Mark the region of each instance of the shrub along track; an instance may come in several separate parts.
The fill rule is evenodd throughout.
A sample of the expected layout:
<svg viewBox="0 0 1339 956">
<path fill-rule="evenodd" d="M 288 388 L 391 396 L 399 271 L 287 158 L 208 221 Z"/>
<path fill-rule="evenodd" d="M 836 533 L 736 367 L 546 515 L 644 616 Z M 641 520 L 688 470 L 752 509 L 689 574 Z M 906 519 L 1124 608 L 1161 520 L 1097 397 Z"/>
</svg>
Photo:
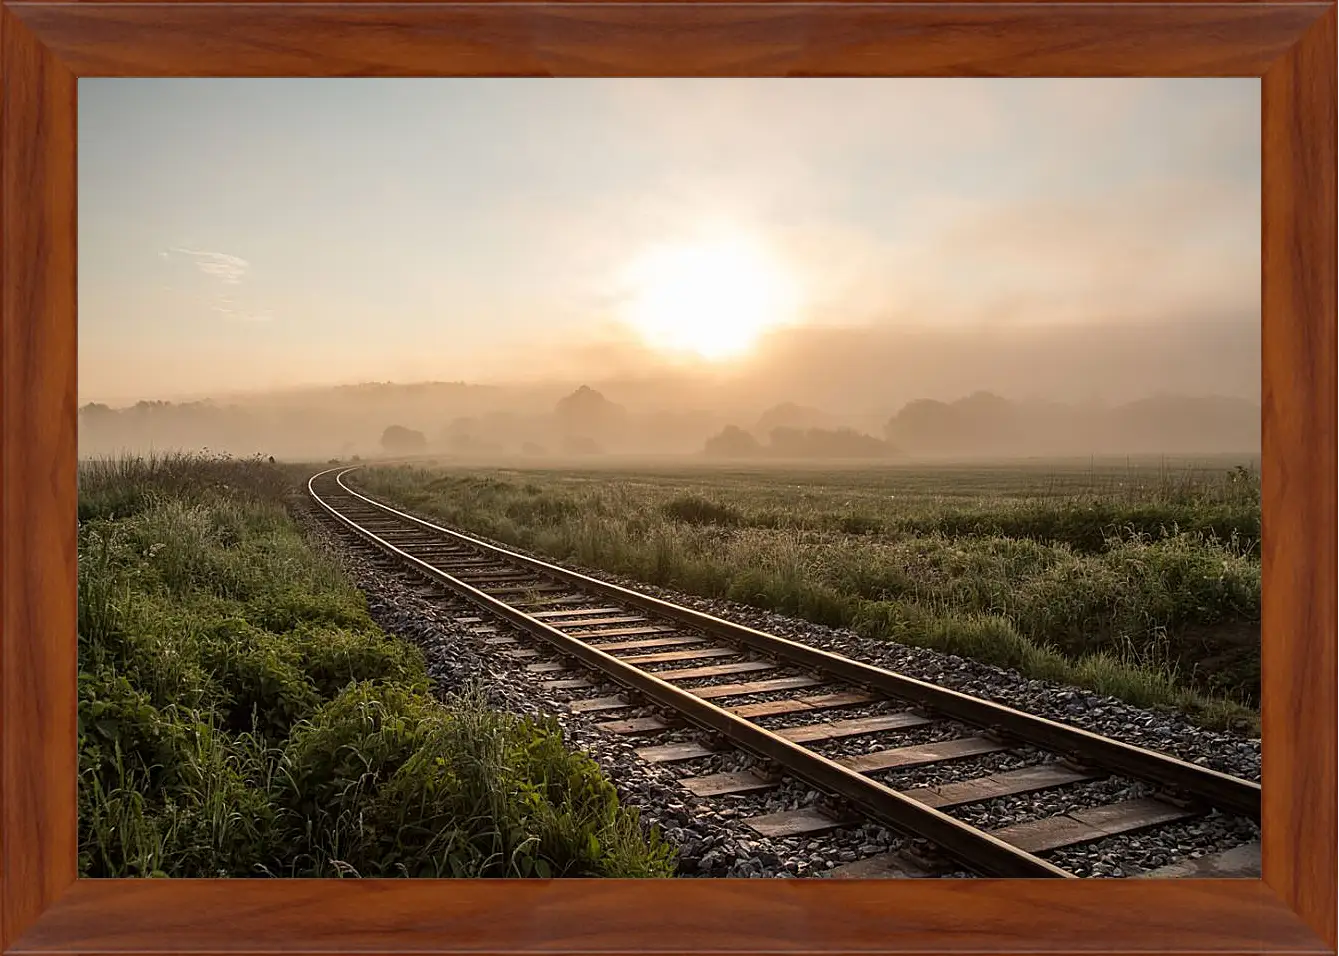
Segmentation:
<svg viewBox="0 0 1339 956">
<path fill-rule="evenodd" d="M 964 871 L 987 876 L 1072 877 L 1047 856 L 1123 834 L 1180 825 L 1212 813 L 1260 821 L 1260 785 L 787 640 L 505 550 L 393 509 L 351 490 L 342 479 L 351 469 L 330 469 L 310 479 L 309 493 L 329 515 L 388 558 L 478 609 L 458 617 L 504 655 L 525 661 L 547 689 L 573 692 L 571 711 L 611 718 L 598 725 L 609 733 L 650 738 L 637 754 L 645 761 L 685 767 L 682 785 L 698 797 L 735 798 L 777 790 L 793 794 L 781 812 L 755 814 L 746 822 L 766 837 L 818 835 L 865 816 L 912 837 L 900 849 L 828 871 L 833 876 L 922 876 Z M 1259 850 L 1249 845 L 1181 868 L 1185 875 L 1253 875 Z M 972 826 L 973 807 L 1009 798 L 1025 798 L 1007 826 Z M 599 678 L 624 688 L 617 696 L 579 696 L 597 691 Z M 954 778 L 953 765 L 995 767 L 981 775 Z M 1040 814 L 1028 802 L 1061 811 Z"/>
</svg>

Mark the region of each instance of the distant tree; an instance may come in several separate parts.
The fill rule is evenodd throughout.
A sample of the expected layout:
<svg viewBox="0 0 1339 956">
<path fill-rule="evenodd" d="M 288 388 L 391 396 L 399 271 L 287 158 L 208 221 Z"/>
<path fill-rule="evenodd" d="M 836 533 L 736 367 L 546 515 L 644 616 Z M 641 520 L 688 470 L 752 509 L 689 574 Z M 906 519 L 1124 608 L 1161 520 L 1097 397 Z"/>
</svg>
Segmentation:
<svg viewBox="0 0 1339 956">
<path fill-rule="evenodd" d="M 458 417 L 446 426 L 442 433 L 443 438 L 448 442 L 464 437 L 472 437 L 475 433 L 478 422 L 474 417 Z"/>
<path fill-rule="evenodd" d="M 754 457 L 760 453 L 761 447 L 757 440 L 750 434 L 737 426 L 729 425 L 716 435 L 706 441 L 703 451 L 708 457 L 727 458 L 737 458 Z"/>
<path fill-rule="evenodd" d="M 1006 399 L 989 392 L 979 391 L 950 403 L 924 399 L 909 402 L 886 424 L 885 435 L 889 440 L 906 446 L 914 451 L 969 454 L 976 455 L 1004 451 L 1018 445 L 1022 424 L 1018 407 Z"/>
<path fill-rule="evenodd" d="M 386 428 L 381 437 L 381 447 L 391 454 L 410 454 L 422 451 L 426 448 L 427 442 L 425 436 L 422 432 L 397 425 L 391 425 Z"/>
<path fill-rule="evenodd" d="M 919 399 L 906 404 L 885 426 L 885 438 L 916 450 L 937 450 L 956 447 L 960 442 L 959 436 L 961 428 L 956 409 L 944 402 L 928 399 Z"/>
<path fill-rule="evenodd" d="M 503 451 L 503 445 L 497 442 L 489 441 L 469 435 L 463 435 L 452 439 L 449 443 L 451 450 L 457 453 L 465 455 L 479 455 L 494 454 Z"/>
<path fill-rule="evenodd" d="M 767 452 L 773 456 L 786 458 L 826 459 L 882 458 L 897 454 L 897 450 L 887 442 L 849 428 L 831 429 L 814 428 L 803 430 L 792 428 L 778 428 L 773 430 Z"/>
<path fill-rule="evenodd" d="M 963 441 L 972 449 L 984 452 L 995 451 L 1014 443 L 1019 425 L 1017 407 L 1006 399 L 988 391 L 978 391 L 954 403 L 954 409 L 959 418 Z"/>
<path fill-rule="evenodd" d="M 791 402 L 784 402 L 765 411 L 752 429 L 753 434 L 760 436 L 768 436 L 777 428 L 790 428 L 803 429 L 830 427 L 835 423 L 832 416 L 818 409 L 799 405 Z"/>
<path fill-rule="evenodd" d="M 588 436 L 572 435 L 564 438 L 562 446 L 564 453 L 574 455 L 597 455 L 602 453 L 602 449 L 598 442 Z"/>
<path fill-rule="evenodd" d="M 104 419 L 115 415 L 115 412 L 107 405 L 100 403 L 90 403 L 80 408 L 79 413 L 81 417 L 90 420 L 95 420 Z"/>
<path fill-rule="evenodd" d="M 626 408 L 607 399 L 599 392 L 584 385 L 555 404 L 554 413 L 563 431 L 570 435 L 607 437 L 610 431 L 622 424 L 626 416 Z"/>
<path fill-rule="evenodd" d="M 800 458 L 809 457 L 805 433 L 801 429 L 789 427 L 777 427 L 770 432 L 767 450 L 770 454 L 780 457 L 789 458 Z"/>
</svg>

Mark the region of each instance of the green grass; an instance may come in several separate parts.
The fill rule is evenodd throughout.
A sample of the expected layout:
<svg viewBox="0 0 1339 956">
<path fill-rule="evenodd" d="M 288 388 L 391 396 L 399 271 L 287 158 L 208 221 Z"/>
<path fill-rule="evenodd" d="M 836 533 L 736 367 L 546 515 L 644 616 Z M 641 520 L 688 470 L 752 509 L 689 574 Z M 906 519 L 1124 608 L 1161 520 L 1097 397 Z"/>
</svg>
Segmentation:
<svg viewBox="0 0 1339 956">
<path fill-rule="evenodd" d="M 857 630 L 866 635 L 931 647 L 1014 668 L 1028 676 L 1070 682 L 1144 706 L 1179 708 L 1206 725 L 1257 732 L 1259 691 L 1260 507 L 1258 475 L 1250 468 L 1221 460 L 1202 467 L 1162 462 L 1084 462 L 922 467 L 900 466 L 861 469 L 667 468 L 622 471 L 432 470 L 420 467 L 377 467 L 350 477 L 368 492 L 441 517 L 451 525 L 554 557 L 711 597 L 722 597 Z"/>
<path fill-rule="evenodd" d="M 648 877 L 673 875 L 673 849 L 645 830 L 589 757 L 566 749 L 558 726 L 491 711 L 473 689 L 441 702 L 429 692 L 424 660 L 416 647 L 383 633 L 369 618 L 364 599 L 332 561 L 310 547 L 285 507 L 295 486 L 290 472 L 266 462 L 188 457 L 89 463 L 81 468 L 79 543 L 79 868 L 83 876 Z"/>
</svg>

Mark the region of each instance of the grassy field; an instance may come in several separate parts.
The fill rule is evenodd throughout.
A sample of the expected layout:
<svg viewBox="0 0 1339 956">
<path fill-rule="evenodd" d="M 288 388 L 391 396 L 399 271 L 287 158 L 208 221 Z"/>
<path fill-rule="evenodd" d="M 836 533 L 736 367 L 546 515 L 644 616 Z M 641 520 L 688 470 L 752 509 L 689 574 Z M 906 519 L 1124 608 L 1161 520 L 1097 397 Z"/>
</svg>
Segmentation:
<svg viewBox="0 0 1339 956">
<path fill-rule="evenodd" d="M 888 639 L 929 646 L 1017 669 L 1033 677 L 1076 683 L 1145 707 L 1176 707 L 1207 725 L 1259 732 L 1260 488 L 1254 464 L 1244 457 L 1196 465 L 1176 461 L 1055 462 L 862 468 L 650 467 L 621 470 L 542 470 L 381 466 L 355 473 L 350 480 L 369 492 L 439 517 L 456 527 L 558 558 L 710 597 L 723 597 Z"/>
<path fill-rule="evenodd" d="M 644 830 L 591 759 L 566 749 L 556 725 L 527 721 L 490 710 L 468 689 L 442 703 L 429 692 L 424 660 L 416 647 L 383 633 L 369 618 L 364 599 L 332 561 L 310 546 L 287 508 L 298 485 L 292 472 L 260 461 L 175 457 L 85 463 L 79 474 L 79 869 L 82 876 L 364 876 L 669 876 L 673 871 L 672 849 Z"/>
</svg>

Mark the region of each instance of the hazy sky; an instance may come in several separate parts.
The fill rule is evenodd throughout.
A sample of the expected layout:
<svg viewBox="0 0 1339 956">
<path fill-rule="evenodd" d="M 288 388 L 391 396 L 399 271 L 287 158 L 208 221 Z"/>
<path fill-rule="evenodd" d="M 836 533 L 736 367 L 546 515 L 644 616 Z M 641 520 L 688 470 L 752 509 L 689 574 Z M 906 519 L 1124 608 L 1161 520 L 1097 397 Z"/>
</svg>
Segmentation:
<svg viewBox="0 0 1339 956">
<path fill-rule="evenodd" d="M 535 377 L 551 358 L 607 342 L 642 355 L 632 342 L 675 340 L 675 322 L 713 346 L 739 345 L 772 323 L 990 326 L 1200 320 L 1259 321 L 1260 155 L 1258 80 L 423 80 L 84 79 L 79 81 L 79 335 L 81 400 L 127 400 L 321 382 Z M 721 331 L 731 322 L 753 323 L 732 339 Z"/>
</svg>

